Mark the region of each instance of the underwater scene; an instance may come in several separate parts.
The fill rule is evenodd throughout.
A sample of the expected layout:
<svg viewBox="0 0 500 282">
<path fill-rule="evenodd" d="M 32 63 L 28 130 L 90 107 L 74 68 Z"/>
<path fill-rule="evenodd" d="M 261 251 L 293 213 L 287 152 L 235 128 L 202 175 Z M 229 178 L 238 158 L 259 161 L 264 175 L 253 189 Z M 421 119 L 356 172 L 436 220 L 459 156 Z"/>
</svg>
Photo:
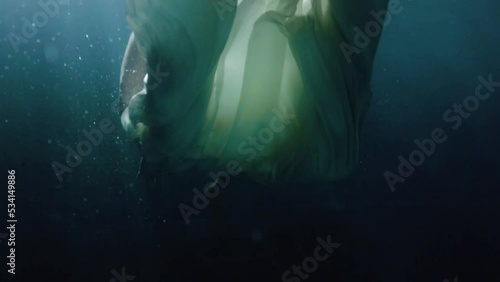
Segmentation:
<svg viewBox="0 0 500 282">
<path fill-rule="evenodd" d="M 500 281 L 500 131 L 500 2 L 490 0 L 109 0 L 0 0 L 0 150 L 3 182 L 0 215 L 0 281 L 98 282 L 301 281 L 445 282 Z"/>
</svg>

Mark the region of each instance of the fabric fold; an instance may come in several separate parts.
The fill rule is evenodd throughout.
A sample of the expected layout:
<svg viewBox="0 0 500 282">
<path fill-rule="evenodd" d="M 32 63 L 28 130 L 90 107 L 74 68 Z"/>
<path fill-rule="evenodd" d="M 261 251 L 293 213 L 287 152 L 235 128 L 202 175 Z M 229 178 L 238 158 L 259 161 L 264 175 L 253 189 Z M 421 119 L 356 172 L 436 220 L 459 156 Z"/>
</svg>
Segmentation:
<svg viewBox="0 0 500 282">
<path fill-rule="evenodd" d="M 129 1 L 142 3 L 142 5 L 129 5 L 129 18 L 140 47 L 150 69 L 165 68 L 170 72 L 168 80 L 154 89 L 147 89 L 133 98 L 122 117 L 123 125 L 131 137 L 140 139 L 146 160 L 166 164 L 171 173 L 193 167 L 215 170 L 224 168 L 228 162 L 235 162 L 247 175 L 262 183 L 315 182 L 331 181 L 347 176 L 357 164 L 360 128 L 371 98 L 370 84 L 373 61 L 379 36 L 351 62 L 347 62 L 341 47 L 341 43 L 352 44 L 354 40 L 353 28 L 371 20 L 367 7 L 385 9 L 387 1 L 368 1 L 361 7 L 363 1 L 317 0 L 243 0 L 232 10 L 226 5 L 223 19 L 210 3 L 173 0 Z M 150 18 L 143 17 L 153 8 Z"/>
</svg>

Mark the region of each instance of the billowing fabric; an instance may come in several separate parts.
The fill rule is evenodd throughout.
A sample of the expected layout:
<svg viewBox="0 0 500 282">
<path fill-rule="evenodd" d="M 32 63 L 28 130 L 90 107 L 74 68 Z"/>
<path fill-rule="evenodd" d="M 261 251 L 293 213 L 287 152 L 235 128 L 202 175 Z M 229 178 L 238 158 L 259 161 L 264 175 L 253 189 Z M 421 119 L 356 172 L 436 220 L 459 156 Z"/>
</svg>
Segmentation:
<svg viewBox="0 0 500 282">
<path fill-rule="evenodd" d="M 386 10 L 387 0 L 244 0 L 237 3 L 233 0 L 127 0 L 127 16 L 136 38 L 138 49 L 147 62 L 148 74 L 144 90 L 132 98 L 122 116 L 122 124 L 131 138 L 140 140 L 142 152 L 147 163 L 162 163 L 167 170 L 174 172 L 194 167 L 216 171 L 227 168 L 229 163 L 233 170 L 239 169 L 256 180 L 267 183 L 331 181 L 346 176 L 357 163 L 360 127 L 372 96 L 370 85 L 372 66 L 379 35 L 371 38 L 369 43 L 347 59 L 345 46 L 355 46 L 355 27 L 364 28 L 373 18 L 371 11 Z M 158 71 L 169 74 L 158 84 Z"/>
</svg>

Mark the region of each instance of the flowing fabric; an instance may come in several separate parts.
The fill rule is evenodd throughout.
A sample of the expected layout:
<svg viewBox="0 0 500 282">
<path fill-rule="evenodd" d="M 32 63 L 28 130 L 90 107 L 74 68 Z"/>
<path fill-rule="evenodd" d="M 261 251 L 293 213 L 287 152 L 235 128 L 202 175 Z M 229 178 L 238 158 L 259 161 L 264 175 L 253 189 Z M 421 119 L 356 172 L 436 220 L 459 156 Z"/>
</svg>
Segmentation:
<svg viewBox="0 0 500 282">
<path fill-rule="evenodd" d="M 370 85 L 373 61 L 380 34 L 371 38 L 369 43 L 347 59 L 342 45 L 355 46 L 355 27 L 364 28 L 367 23 L 374 20 L 371 12 L 385 10 L 388 0 L 245 0 L 237 2 L 232 0 L 127 0 L 127 14 L 140 53 L 147 63 L 148 74 L 144 89 L 132 98 L 122 115 L 122 123 L 130 138 L 140 140 L 141 150 L 147 163 L 162 164 L 172 173 L 194 167 L 213 170 L 226 169 L 241 170 L 256 180 L 267 183 L 332 181 L 348 175 L 357 163 L 360 127 L 372 96 Z M 169 74 L 158 81 L 158 72 Z"/>
</svg>

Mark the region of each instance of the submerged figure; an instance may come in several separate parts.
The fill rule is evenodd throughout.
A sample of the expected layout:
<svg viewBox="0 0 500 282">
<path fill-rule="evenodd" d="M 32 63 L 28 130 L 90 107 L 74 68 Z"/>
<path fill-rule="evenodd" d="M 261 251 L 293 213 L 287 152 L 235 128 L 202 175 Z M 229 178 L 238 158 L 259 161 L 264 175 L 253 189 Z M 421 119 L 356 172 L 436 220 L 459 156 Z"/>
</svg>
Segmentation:
<svg viewBox="0 0 500 282">
<path fill-rule="evenodd" d="M 370 84 L 373 62 L 383 23 L 378 21 L 379 33 L 363 34 L 363 46 L 359 46 L 359 28 L 363 29 L 386 9 L 388 0 L 239 0 L 127 0 L 127 17 L 133 32 L 123 64 L 120 89 L 123 103 L 122 124 L 130 138 L 137 141 L 143 156 L 143 165 L 153 171 L 167 170 L 172 173 L 194 168 L 243 172 L 259 182 L 270 183 L 331 181 L 347 176 L 357 162 L 360 130 L 363 118 L 369 106 L 372 94 Z"/>
</svg>

